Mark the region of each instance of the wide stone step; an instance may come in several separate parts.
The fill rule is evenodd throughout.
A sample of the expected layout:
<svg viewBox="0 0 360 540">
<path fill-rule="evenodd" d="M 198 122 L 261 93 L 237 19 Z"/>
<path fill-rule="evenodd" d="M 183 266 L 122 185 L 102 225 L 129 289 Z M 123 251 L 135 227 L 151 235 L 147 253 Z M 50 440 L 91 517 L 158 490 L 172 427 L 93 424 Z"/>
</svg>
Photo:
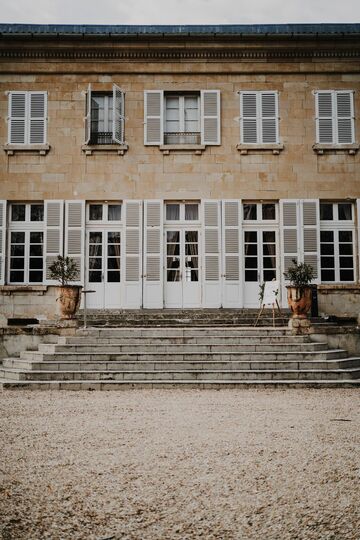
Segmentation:
<svg viewBox="0 0 360 540">
<path fill-rule="evenodd" d="M 26 372 L 14 369 L 2 369 L 2 377 L 9 380 L 38 380 L 49 381 L 54 380 L 58 381 L 75 380 L 104 380 L 139 381 L 149 380 L 153 381 L 170 380 L 195 380 L 199 381 L 216 380 L 284 380 L 297 379 L 304 380 L 317 380 L 360 379 L 360 368 L 355 369 L 341 370 L 223 370 L 174 370 L 150 371 L 34 371 L 30 371 Z"/>
<path fill-rule="evenodd" d="M 65 352 L 72 353 L 90 353 L 94 354 L 111 353 L 153 353 L 166 354 L 196 352 L 200 353 L 203 352 L 213 353 L 220 352 L 252 352 L 256 351 L 261 352 L 272 352 L 274 348 L 278 351 L 289 351 L 289 343 L 265 344 L 266 343 L 257 344 L 250 343 L 234 344 L 230 344 L 226 343 L 196 344 L 174 344 L 162 343 L 158 344 L 146 343 L 139 343 L 124 345 L 103 344 L 81 345 L 66 345 L 40 344 L 38 348 L 40 352 L 47 353 L 61 353 Z M 314 342 L 312 343 L 303 343 L 295 345 L 293 344 L 291 348 L 292 352 L 298 351 L 299 353 L 309 351 L 317 351 L 326 349 L 327 343 Z"/>
<path fill-rule="evenodd" d="M 85 360 L 92 361 L 149 360 L 157 361 L 164 360 L 180 361 L 182 360 L 195 361 L 218 360 L 271 360 L 276 361 L 296 359 L 297 360 L 325 360 L 346 357 L 346 351 L 339 349 L 331 350 L 307 351 L 281 351 L 275 350 L 268 352 L 245 351 L 239 352 L 229 352 L 225 351 L 209 352 L 159 352 L 155 353 L 139 352 L 114 353 L 74 352 L 45 353 L 38 351 L 24 351 L 20 353 L 20 358 L 24 360 L 45 361 L 51 361 L 60 362 L 64 360 L 71 361 L 78 361 Z"/>
<path fill-rule="evenodd" d="M 90 346 L 94 345 L 98 346 L 103 345 L 144 345 L 151 344 L 155 345 L 170 344 L 192 344 L 196 345 L 219 344 L 237 345 L 248 344 L 261 344 L 263 343 L 271 345 L 284 343 L 289 345 L 294 345 L 311 342 L 309 336 L 267 336 L 245 335 L 235 337 L 227 336 L 167 336 L 155 337 L 149 336 L 136 337 L 132 336 L 117 337 L 97 338 L 85 336 L 66 337 L 68 336 L 59 337 L 57 345 L 85 345 Z"/>
<path fill-rule="evenodd" d="M 85 336 L 91 338 L 114 338 L 131 337 L 135 338 L 148 336 L 153 337 L 179 336 L 182 337 L 205 337 L 212 336 L 235 337 L 240 337 L 244 335 L 266 336 L 270 337 L 292 335 L 288 327 L 274 328 L 270 327 L 259 328 L 255 327 L 237 328 L 231 328 L 227 327 L 220 329 L 212 326 L 208 326 L 203 328 L 146 328 L 142 327 L 134 328 L 103 328 L 79 329 L 75 337 L 80 337 Z"/>
<path fill-rule="evenodd" d="M 290 370 L 299 369 L 343 369 L 360 367 L 360 357 L 353 357 L 322 361 L 301 361 L 297 360 L 285 361 L 229 361 L 207 361 L 203 362 L 189 361 L 114 361 L 110 362 L 102 361 L 97 362 L 85 361 L 40 362 L 18 359 L 20 358 L 8 358 L 4 359 L 3 364 L 4 368 L 24 370 L 47 371 L 95 371 L 115 370 L 136 371 L 143 370 L 147 371 L 168 370 L 199 370 L 203 369 L 214 370 L 280 370 L 286 369 Z"/>
<path fill-rule="evenodd" d="M 105 391 L 109 390 L 152 389 L 192 388 L 201 389 L 236 389 L 256 387 L 283 388 L 345 388 L 360 387 L 360 379 L 315 380 L 296 380 L 292 379 L 284 380 L 263 379 L 255 380 L 228 380 L 222 381 L 216 380 L 198 381 L 194 380 L 158 381 L 142 380 L 136 381 L 103 381 L 93 380 L 83 381 L 79 380 L 67 381 L 12 381 L 1 378 L 0 385 L 3 390 L 16 390 L 20 389 L 29 390 L 71 390 L 75 391 L 88 390 L 100 390 Z"/>
</svg>

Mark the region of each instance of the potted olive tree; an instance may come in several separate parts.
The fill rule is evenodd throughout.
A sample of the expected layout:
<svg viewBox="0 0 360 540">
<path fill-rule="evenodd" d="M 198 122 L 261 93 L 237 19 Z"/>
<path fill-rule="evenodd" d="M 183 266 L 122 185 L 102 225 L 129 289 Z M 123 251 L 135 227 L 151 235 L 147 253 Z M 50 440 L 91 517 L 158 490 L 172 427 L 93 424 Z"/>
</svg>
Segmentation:
<svg viewBox="0 0 360 540">
<path fill-rule="evenodd" d="M 286 287 L 287 289 L 288 304 L 293 314 L 292 316 L 294 319 L 299 318 L 306 319 L 307 315 L 311 308 L 312 302 L 312 289 L 310 285 L 315 276 L 314 268 L 310 265 L 305 263 L 297 263 L 296 259 L 292 259 L 292 264 L 284 274 L 285 278 L 289 280 L 290 284 Z"/>
<path fill-rule="evenodd" d="M 50 278 L 59 282 L 58 291 L 58 296 L 57 300 L 59 301 L 61 318 L 66 319 L 71 319 L 75 318 L 76 313 L 80 305 L 81 293 L 82 286 L 69 283 L 75 281 L 79 275 L 79 270 L 76 262 L 71 257 L 64 257 L 59 255 L 55 261 L 49 266 Z"/>
</svg>

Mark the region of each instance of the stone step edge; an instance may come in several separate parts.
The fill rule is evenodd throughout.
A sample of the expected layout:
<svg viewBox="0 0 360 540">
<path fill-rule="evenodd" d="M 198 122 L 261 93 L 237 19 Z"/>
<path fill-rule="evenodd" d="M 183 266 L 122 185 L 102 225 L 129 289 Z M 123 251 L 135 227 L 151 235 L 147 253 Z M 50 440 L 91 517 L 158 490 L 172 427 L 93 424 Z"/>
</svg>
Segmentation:
<svg viewBox="0 0 360 540">
<path fill-rule="evenodd" d="M 79 381 L 11 381 L 4 379 L 0 379 L 0 387 L 2 390 L 11 389 L 16 389 L 37 387 L 33 389 L 56 390 L 100 390 L 112 387 L 134 389 L 144 386 L 146 388 L 172 388 L 176 386 L 184 386 L 201 388 L 212 387 L 218 388 L 225 387 L 230 387 L 237 388 L 255 386 L 285 386 L 289 388 L 304 387 L 322 388 L 349 387 L 360 386 L 360 380 L 355 379 L 331 380 L 255 380 L 203 381 L 180 380 L 174 381 L 107 381 Z"/>
<path fill-rule="evenodd" d="M 213 352 L 209 351 L 197 352 L 198 351 L 190 352 L 175 352 L 170 354 L 174 355 L 203 355 L 211 353 L 214 355 L 228 354 L 245 355 L 255 354 L 269 355 L 284 354 L 293 355 L 291 356 L 302 354 L 302 351 L 286 351 L 288 352 L 273 350 L 275 351 L 219 351 Z M 170 353 L 164 352 L 124 352 L 112 353 L 74 352 L 60 352 L 48 353 L 36 350 L 27 350 L 22 352 L 23 354 L 30 353 L 40 355 L 65 355 L 88 356 L 94 354 L 104 355 L 109 354 L 136 356 L 141 355 L 152 355 L 157 354 L 160 356 L 168 355 Z M 314 355 L 328 353 L 348 353 L 343 349 L 322 349 L 324 350 L 310 351 L 304 351 L 303 354 L 312 354 Z"/>
</svg>

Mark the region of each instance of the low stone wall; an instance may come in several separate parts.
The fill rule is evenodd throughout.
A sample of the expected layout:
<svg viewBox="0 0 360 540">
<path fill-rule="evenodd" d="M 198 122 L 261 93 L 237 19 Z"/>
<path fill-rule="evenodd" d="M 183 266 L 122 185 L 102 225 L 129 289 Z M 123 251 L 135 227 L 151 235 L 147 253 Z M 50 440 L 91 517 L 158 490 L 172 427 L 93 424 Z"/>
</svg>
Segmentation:
<svg viewBox="0 0 360 540">
<path fill-rule="evenodd" d="M 357 319 L 360 313 L 360 284 L 351 284 L 349 285 L 318 285 L 318 308 L 319 316 L 353 317 Z"/>
<path fill-rule="evenodd" d="M 57 287 L 55 286 L 45 286 L 41 285 L 35 286 L 12 286 L 6 285 L 0 287 L 0 327 L 6 327 L 8 323 L 8 319 L 24 319 L 55 320 L 58 316 Z"/>
<path fill-rule="evenodd" d="M 350 356 L 358 356 L 360 353 L 360 328 L 354 325 L 352 326 L 342 326 L 336 325 L 321 329 L 321 327 L 315 325 L 313 328 L 314 333 L 311 334 L 311 340 L 318 342 L 326 342 L 330 349 L 343 349 L 347 351 Z"/>
</svg>

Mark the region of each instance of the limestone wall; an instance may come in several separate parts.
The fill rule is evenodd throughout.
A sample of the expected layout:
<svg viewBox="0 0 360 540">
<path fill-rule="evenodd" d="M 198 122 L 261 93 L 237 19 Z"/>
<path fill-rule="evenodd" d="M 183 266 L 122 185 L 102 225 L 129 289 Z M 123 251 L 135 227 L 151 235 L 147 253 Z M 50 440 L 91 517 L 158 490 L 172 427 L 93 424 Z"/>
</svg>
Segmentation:
<svg viewBox="0 0 360 540">
<path fill-rule="evenodd" d="M 57 289 L 55 286 L 11 286 L 8 285 L 0 287 L 0 327 L 7 326 L 8 319 L 30 319 L 32 318 L 40 320 L 54 319 L 58 316 Z"/>
</svg>

